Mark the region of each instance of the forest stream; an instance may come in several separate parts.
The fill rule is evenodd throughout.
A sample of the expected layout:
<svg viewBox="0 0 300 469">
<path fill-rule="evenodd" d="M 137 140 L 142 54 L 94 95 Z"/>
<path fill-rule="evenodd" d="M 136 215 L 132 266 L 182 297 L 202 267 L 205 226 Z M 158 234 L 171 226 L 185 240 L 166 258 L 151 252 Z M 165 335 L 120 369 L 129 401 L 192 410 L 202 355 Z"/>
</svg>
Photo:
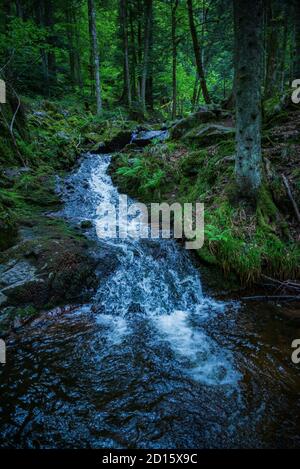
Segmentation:
<svg viewBox="0 0 300 469">
<path fill-rule="evenodd" d="M 99 286 L 91 303 L 57 314 L 53 310 L 34 320 L 8 342 L 8 350 L 14 358 L 1 368 L 1 397 L 4 403 L 1 420 L 1 447 L 38 448 L 104 447 L 125 448 L 298 447 L 300 442 L 299 370 L 291 361 L 291 341 L 300 335 L 300 329 L 275 315 L 271 307 L 264 304 L 246 305 L 241 301 L 220 301 L 202 292 L 201 272 L 193 264 L 189 252 L 173 240 L 96 239 L 97 207 L 101 201 L 116 203 L 119 194 L 108 173 L 111 156 L 107 154 L 98 155 L 84 154 L 78 168 L 65 180 L 59 182 L 65 205 L 60 215 L 76 225 L 83 220 L 90 220 L 93 226 L 86 235 L 96 241 L 93 255 L 101 261 L 101 252 L 110 253 L 106 277 L 99 272 Z M 133 216 L 130 223 L 136 223 Z"/>
</svg>

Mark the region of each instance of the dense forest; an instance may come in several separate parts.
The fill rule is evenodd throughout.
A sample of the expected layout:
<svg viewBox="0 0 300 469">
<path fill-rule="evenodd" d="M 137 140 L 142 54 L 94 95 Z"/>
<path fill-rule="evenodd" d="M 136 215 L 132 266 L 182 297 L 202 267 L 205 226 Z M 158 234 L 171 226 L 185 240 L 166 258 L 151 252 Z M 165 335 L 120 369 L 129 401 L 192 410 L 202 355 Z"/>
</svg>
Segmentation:
<svg viewBox="0 0 300 469">
<path fill-rule="evenodd" d="M 60 448 L 67 447 L 162 448 L 299 447 L 299 369 L 290 359 L 292 340 L 299 336 L 300 255 L 300 0 L 15 0 L 0 0 L 0 334 L 7 342 L 7 355 L 15 354 L 0 371 L 1 395 L 5 396 L 5 411 L 1 416 L 0 447 Z M 204 203 L 204 246 L 191 253 L 183 249 L 185 239 L 103 240 L 97 236 L 99 202 L 115 202 L 120 193 L 141 204 Z"/>
</svg>

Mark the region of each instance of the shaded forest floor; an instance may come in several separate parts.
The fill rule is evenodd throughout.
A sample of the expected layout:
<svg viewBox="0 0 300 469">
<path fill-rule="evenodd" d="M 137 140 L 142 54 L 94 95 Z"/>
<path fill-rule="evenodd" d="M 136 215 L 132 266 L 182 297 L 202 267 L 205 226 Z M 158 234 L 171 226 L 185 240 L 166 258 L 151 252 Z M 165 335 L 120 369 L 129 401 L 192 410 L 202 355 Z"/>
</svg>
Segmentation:
<svg viewBox="0 0 300 469">
<path fill-rule="evenodd" d="M 84 234 L 88 227 L 84 225 L 72 228 L 63 220 L 56 218 L 55 213 L 62 205 L 56 189 L 57 176 L 62 176 L 76 165 L 82 152 L 115 151 L 111 168 L 112 178 L 123 192 L 145 202 L 203 202 L 205 206 L 205 245 L 197 253 L 201 262 L 214 272 L 218 269 L 222 272 L 224 288 L 230 290 L 261 281 L 263 275 L 282 280 L 300 280 L 300 232 L 292 205 L 283 182 L 282 174 L 286 175 L 298 206 L 300 201 L 300 170 L 298 165 L 300 152 L 300 112 L 296 110 L 284 110 L 277 114 L 270 112 L 266 119 L 263 136 L 264 182 L 256 208 L 236 201 L 234 181 L 234 133 L 232 116 L 227 111 L 203 110 L 172 125 L 170 139 L 164 142 L 153 142 L 142 149 L 128 142 L 133 131 L 142 125 L 128 119 L 121 111 L 97 119 L 75 104 L 71 106 L 45 101 L 33 103 L 25 100 L 25 112 L 20 115 L 15 126 L 16 146 L 2 121 L 0 168 L 0 224 L 1 228 L 0 247 L 0 305 L 2 309 L 2 330 L 35 315 L 42 309 L 84 301 L 93 293 L 97 283 L 94 273 L 95 266 L 89 252 L 91 247 Z M 142 128 L 160 128 L 162 124 L 144 123 Z"/>
<path fill-rule="evenodd" d="M 300 229 L 292 204 L 283 181 L 282 174 L 287 178 L 295 200 L 298 205 L 300 200 L 300 179 L 299 160 L 300 152 L 299 111 L 282 111 L 265 121 L 263 136 L 263 146 L 264 182 L 255 208 L 248 203 L 237 199 L 234 181 L 234 155 L 235 147 L 232 129 L 232 122 L 229 116 L 218 114 L 204 122 L 200 112 L 197 120 L 191 123 L 189 118 L 172 129 L 171 134 L 173 139 L 162 144 L 153 145 L 141 151 L 130 146 L 121 153 L 114 156 L 112 176 L 122 191 L 147 202 L 158 201 L 177 202 L 203 202 L 205 206 L 205 245 L 198 252 L 200 259 L 206 264 L 220 266 L 227 277 L 231 276 L 236 284 L 249 285 L 260 280 L 262 274 L 282 280 L 300 278 Z"/>
</svg>

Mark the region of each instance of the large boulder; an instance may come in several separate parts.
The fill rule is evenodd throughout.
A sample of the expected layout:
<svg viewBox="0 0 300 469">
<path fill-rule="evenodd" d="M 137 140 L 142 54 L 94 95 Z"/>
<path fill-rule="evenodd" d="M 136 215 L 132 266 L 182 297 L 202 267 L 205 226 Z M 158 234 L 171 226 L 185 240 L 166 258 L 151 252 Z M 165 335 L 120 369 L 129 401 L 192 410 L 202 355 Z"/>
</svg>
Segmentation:
<svg viewBox="0 0 300 469">
<path fill-rule="evenodd" d="M 4 253 L 3 256 L 9 258 L 2 263 L 0 270 L 0 305 L 5 306 L 18 306 L 25 307 L 32 305 L 38 309 L 49 306 L 68 302 L 85 300 L 94 290 L 98 282 L 95 272 L 96 263 L 90 256 L 83 243 L 69 238 L 57 240 L 48 240 L 42 239 L 22 242 Z"/>
<path fill-rule="evenodd" d="M 208 145 L 217 143 L 220 141 L 228 139 L 233 138 L 235 134 L 235 129 L 232 127 L 228 127 L 223 125 L 215 124 L 203 124 L 194 128 L 188 132 L 183 135 L 182 140 L 188 143 L 192 143 L 202 145 Z"/>
<path fill-rule="evenodd" d="M 206 109 L 202 109 L 190 115 L 186 118 L 184 118 L 175 123 L 175 125 L 171 128 L 170 133 L 171 138 L 176 139 L 180 139 L 186 132 L 202 123 L 208 122 L 212 121 L 216 119 L 216 115 L 213 111 Z"/>
</svg>

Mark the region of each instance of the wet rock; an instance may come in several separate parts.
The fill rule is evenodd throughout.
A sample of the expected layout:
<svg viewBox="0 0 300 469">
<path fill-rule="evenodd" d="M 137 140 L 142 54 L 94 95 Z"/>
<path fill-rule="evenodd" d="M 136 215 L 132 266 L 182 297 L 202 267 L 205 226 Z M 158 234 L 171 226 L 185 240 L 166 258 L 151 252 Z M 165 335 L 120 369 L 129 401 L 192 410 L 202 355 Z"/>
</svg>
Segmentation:
<svg viewBox="0 0 300 469">
<path fill-rule="evenodd" d="M 32 170 L 28 167 L 22 167 L 18 168 L 8 168 L 4 169 L 3 174 L 4 174 L 6 178 L 13 181 L 17 179 L 20 175 L 31 171 Z"/>
<path fill-rule="evenodd" d="M 166 130 L 145 130 L 147 131 L 142 131 L 134 133 L 133 132 L 132 139 L 132 143 L 139 147 L 144 147 L 150 144 L 153 140 L 157 140 L 161 142 L 165 140 L 169 137 L 169 132 Z"/>
<path fill-rule="evenodd" d="M 36 272 L 36 268 L 29 263 L 25 261 L 20 261 L 11 266 L 8 264 L 6 269 L 0 274 L 0 283 L 1 287 L 14 286 L 14 287 L 23 285 L 35 279 Z"/>
<path fill-rule="evenodd" d="M 5 295 L 1 292 L 0 293 L 0 306 L 5 304 L 7 301 L 7 296 Z"/>
<path fill-rule="evenodd" d="M 89 229 L 93 227 L 93 223 L 89 220 L 84 220 L 80 223 L 80 227 L 83 229 Z"/>
<path fill-rule="evenodd" d="M 127 144 L 131 142 L 132 132 L 131 130 L 121 130 L 114 135 L 111 140 L 109 140 L 105 141 L 104 145 L 100 145 L 97 150 L 96 152 L 99 153 L 109 153 L 123 149 Z"/>
<path fill-rule="evenodd" d="M 25 282 L 23 284 L 13 285 L 3 290 L 7 296 L 7 304 L 14 305 L 18 305 L 22 306 L 24 305 L 31 304 L 39 308 L 40 308 L 47 304 L 49 297 L 49 290 L 47 282 L 41 279 L 36 279 L 31 281 Z"/>
<path fill-rule="evenodd" d="M 98 275 L 100 279 L 105 277 L 111 274 L 118 266 L 120 262 L 117 255 L 117 252 L 114 253 L 108 249 L 102 248 L 100 252 L 97 252 L 97 260 L 96 258 L 97 266 L 97 275 Z"/>
</svg>

